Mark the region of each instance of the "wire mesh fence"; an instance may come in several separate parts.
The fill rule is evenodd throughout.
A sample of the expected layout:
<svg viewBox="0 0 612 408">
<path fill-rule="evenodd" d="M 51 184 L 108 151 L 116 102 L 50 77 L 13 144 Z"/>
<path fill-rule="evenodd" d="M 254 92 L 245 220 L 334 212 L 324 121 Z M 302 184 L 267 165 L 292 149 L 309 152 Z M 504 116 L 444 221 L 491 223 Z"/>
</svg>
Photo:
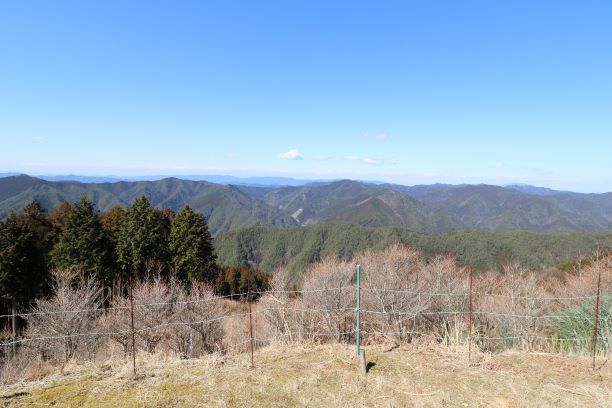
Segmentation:
<svg viewBox="0 0 612 408">
<path fill-rule="evenodd" d="M 465 270 L 459 270 L 464 275 L 451 281 L 440 273 L 426 282 L 399 274 L 394 276 L 370 269 L 362 281 L 356 279 L 353 265 L 345 264 L 333 274 L 314 273 L 304 282 L 301 290 L 288 289 L 281 276 L 265 291 L 251 291 L 218 296 L 207 286 L 195 286 L 189 289 L 161 279 L 135 284 L 126 292 L 104 302 L 92 295 L 96 288 L 66 286 L 57 289 L 53 298 L 38 302 L 31 311 L 0 315 L 8 324 L 18 319 L 25 323 L 23 332 L 5 332 L 0 339 L 2 363 L 5 367 L 21 356 L 62 363 L 71 359 L 96 360 L 109 350 L 119 348 L 121 357 L 134 359 L 134 374 L 137 368 L 137 352 L 171 351 L 181 358 L 188 359 L 211 353 L 251 352 L 251 362 L 256 349 L 275 343 L 356 343 L 357 347 L 385 343 L 400 345 L 420 341 L 469 346 L 488 352 L 517 348 L 533 351 L 577 353 L 607 356 L 612 346 L 612 292 L 608 285 L 582 289 L 579 295 L 552 295 L 530 286 L 530 282 L 509 280 L 506 288 L 496 288 L 478 278 L 474 287 Z"/>
</svg>

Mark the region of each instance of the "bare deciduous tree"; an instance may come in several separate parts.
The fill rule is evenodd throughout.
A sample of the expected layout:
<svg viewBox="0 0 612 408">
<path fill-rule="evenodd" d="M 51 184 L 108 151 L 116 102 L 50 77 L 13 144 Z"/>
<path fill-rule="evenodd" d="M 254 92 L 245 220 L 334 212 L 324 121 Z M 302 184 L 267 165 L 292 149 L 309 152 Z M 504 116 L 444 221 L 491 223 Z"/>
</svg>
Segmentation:
<svg viewBox="0 0 612 408">
<path fill-rule="evenodd" d="M 175 301 L 172 318 L 174 326 L 171 331 L 172 342 L 177 353 L 183 358 L 189 358 L 219 350 L 223 335 L 222 318 L 225 314 L 221 300 L 214 295 L 212 287 L 206 284 L 198 282 L 193 284 L 189 291 L 176 281 L 171 285 L 175 291 L 174 301 Z"/>
<path fill-rule="evenodd" d="M 84 276 L 76 269 L 52 270 L 52 294 L 51 298 L 37 300 L 30 314 L 26 317 L 28 325 L 28 336 L 32 338 L 45 338 L 45 341 L 32 341 L 30 346 L 36 348 L 40 354 L 47 358 L 64 362 L 76 357 L 78 352 L 92 359 L 103 338 L 95 333 L 95 320 L 99 312 L 98 310 L 102 303 L 100 285 L 92 277 Z"/>
<path fill-rule="evenodd" d="M 144 349 L 148 352 L 154 352 L 159 344 L 169 332 L 169 326 L 172 321 L 173 313 L 172 309 L 173 295 L 171 288 L 166 284 L 160 275 L 156 275 L 152 279 L 136 283 L 131 290 L 133 290 L 135 330 L 136 334 Z"/>
<path fill-rule="evenodd" d="M 305 312 L 303 332 L 308 333 L 311 340 L 324 341 L 346 341 L 354 337 L 355 317 L 354 263 L 326 260 L 312 266 L 304 277 L 301 301 L 301 309 Z"/>
<path fill-rule="evenodd" d="M 287 270 L 281 269 L 274 273 L 270 282 L 270 291 L 260 298 L 259 302 L 259 306 L 265 318 L 268 332 L 282 342 L 291 342 L 301 338 L 304 314 L 295 310 L 300 307 L 295 295 L 290 291 L 290 276 Z"/>
<path fill-rule="evenodd" d="M 423 263 L 418 253 L 405 246 L 393 245 L 385 250 L 376 252 L 369 250 L 356 258 L 355 262 L 361 265 L 362 271 L 362 286 L 363 290 L 362 307 L 364 311 L 363 324 L 366 332 L 375 333 L 393 339 L 397 342 L 411 341 L 411 334 L 415 329 L 415 317 L 427 309 L 431 301 L 426 294 L 430 280 L 422 273 Z"/>
</svg>

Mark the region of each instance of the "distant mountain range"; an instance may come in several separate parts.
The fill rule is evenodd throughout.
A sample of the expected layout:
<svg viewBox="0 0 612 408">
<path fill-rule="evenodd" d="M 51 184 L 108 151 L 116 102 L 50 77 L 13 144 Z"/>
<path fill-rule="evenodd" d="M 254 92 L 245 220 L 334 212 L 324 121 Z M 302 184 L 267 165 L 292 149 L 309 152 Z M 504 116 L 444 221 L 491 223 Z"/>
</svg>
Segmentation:
<svg viewBox="0 0 612 408">
<path fill-rule="evenodd" d="M 23 175 L 11 175 L 0 179 L 0 218 L 4 218 L 12 210 L 19 210 L 28 202 L 35 199 L 50 210 L 64 201 L 77 201 L 83 194 L 93 201 L 103 212 L 117 205 L 127 206 L 137 197 L 144 194 L 157 206 L 177 210 L 187 203 L 208 218 L 211 231 L 216 234 L 254 225 L 286 227 L 316 224 L 329 221 L 346 221 L 369 227 L 393 226 L 420 232 L 438 232 L 468 230 L 553 232 L 568 231 L 612 231 L 612 193 L 598 194 L 585 194 L 559 191 L 524 185 L 501 186 L 483 185 L 449 185 L 441 184 L 414 186 L 371 183 L 345 180 L 299 184 L 307 180 L 275 178 L 261 178 L 241 179 L 234 184 L 223 176 L 218 176 L 217 182 L 189 180 L 172 178 L 150 181 L 83 182 L 75 181 L 50 181 Z M 290 182 L 297 185 L 275 185 Z"/>
<path fill-rule="evenodd" d="M 200 181 L 207 181 L 213 183 L 224 184 L 280 187 L 281 186 L 297 186 L 321 182 L 328 182 L 331 180 L 323 180 L 301 179 L 282 177 L 248 177 L 244 178 L 226 175 L 181 175 L 183 176 L 169 175 L 135 176 L 131 177 L 111 176 L 92 176 L 70 175 L 39 175 L 33 177 L 48 181 L 75 181 L 83 183 L 111 183 L 123 181 L 156 181 L 168 178 L 178 178 L 183 180 Z M 0 178 L 20 175 L 20 173 L 0 173 Z"/>
</svg>

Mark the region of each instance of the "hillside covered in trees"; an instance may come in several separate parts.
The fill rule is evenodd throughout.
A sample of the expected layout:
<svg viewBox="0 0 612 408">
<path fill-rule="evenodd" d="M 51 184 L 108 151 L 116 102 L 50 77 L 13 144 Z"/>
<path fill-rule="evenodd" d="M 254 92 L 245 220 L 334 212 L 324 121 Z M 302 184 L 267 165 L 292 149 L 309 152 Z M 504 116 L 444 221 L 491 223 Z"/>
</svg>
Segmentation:
<svg viewBox="0 0 612 408">
<path fill-rule="evenodd" d="M 450 185 L 406 186 L 391 184 L 377 184 L 346 180 L 314 183 L 298 186 L 233 185 L 169 178 L 153 181 L 125 181 L 109 183 L 82 183 L 74 181 L 49 181 L 21 175 L 0 178 L 0 219 L 6 218 L 10 211 L 18 211 L 34 199 L 49 212 L 64 201 L 75 202 L 85 195 L 100 211 L 107 211 L 116 206 L 128 207 L 137 198 L 144 195 L 155 207 L 177 211 L 187 204 L 206 218 L 212 235 L 254 226 L 293 227 L 310 225 L 332 221 L 345 221 L 368 227 L 397 227 L 418 232 L 445 232 L 471 230 L 498 231 L 566 232 L 612 231 L 612 193 L 600 194 L 583 194 L 559 191 L 528 186 Z"/>
<path fill-rule="evenodd" d="M 472 231 L 441 233 L 418 233 L 395 227 L 368 228 L 345 222 L 331 222 L 297 228 L 285 228 L 251 227 L 218 236 L 214 241 L 219 263 L 223 265 L 248 264 L 257 265 L 262 271 L 270 272 L 283 265 L 294 274 L 304 270 L 309 264 L 329 257 L 347 260 L 354 254 L 369 248 L 382 249 L 393 243 L 402 243 L 422 252 L 426 256 L 449 254 L 455 256 L 460 264 L 472 266 L 480 270 L 499 270 L 506 262 L 516 262 L 530 268 L 559 267 L 580 257 L 592 254 L 595 249 L 612 249 L 612 232 L 586 233 L 571 232 L 563 233 L 499 232 Z"/>
<path fill-rule="evenodd" d="M 0 219 L 7 217 L 10 211 L 18 211 L 30 202 L 38 201 L 45 210 L 51 211 L 63 202 L 75 202 L 85 195 L 101 211 L 110 211 L 114 206 L 129 207 L 137 197 L 146 196 L 152 205 L 160 208 L 178 211 L 186 205 L 206 217 L 211 233 L 233 230 L 241 227 L 261 224 L 276 226 L 296 225 L 294 220 L 287 214 L 247 195 L 236 187 L 198 181 L 181 180 L 172 178 L 155 181 L 121 182 L 111 183 L 81 183 L 73 181 L 52 182 L 23 175 L 11 177 L 0 178 Z"/>
</svg>

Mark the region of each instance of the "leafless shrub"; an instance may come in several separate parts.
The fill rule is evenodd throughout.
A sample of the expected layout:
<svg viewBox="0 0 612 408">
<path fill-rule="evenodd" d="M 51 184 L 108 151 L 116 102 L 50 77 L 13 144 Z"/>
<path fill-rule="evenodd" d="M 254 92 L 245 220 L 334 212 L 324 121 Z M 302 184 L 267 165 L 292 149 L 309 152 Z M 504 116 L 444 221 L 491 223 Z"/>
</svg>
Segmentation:
<svg viewBox="0 0 612 408">
<path fill-rule="evenodd" d="M 569 308 L 576 307 L 580 305 L 586 297 L 594 296 L 596 292 L 598 283 L 599 275 L 601 275 L 601 293 L 612 293 L 612 254 L 602 254 L 597 251 L 588 264 L 584 266 L 580 265 L 578 269 L 572 273 L 568 274 L 566 278 L 562 281 L 557 282 L 552 288 L 561 297 L 565 299 L 559 299 L 562 307 Z"/>
<path fill-rule="evenodd" d="M 482 345 L 490 349 L 501 349 L 512 347 L 534 348 L 541 336 L 544 325 L 541 318 L 552 309 L 552 303 L 548 298 L 553 295 L 544 289 L 536 275 L 517 264 L 510 263 L 505 265 L 501 274 L 491 274 L 480 281 L 478 286 L 481 293 L 477 296 L 478 311 L 476 315 L 481 327 L 481 338 L 487 341 Z"/>
<path fill-rule="evenodd" d="M 80 275 L 77 269 L 52 270 L 52 296 L 47 299 L 38 299 L 26 319 L 28 324 L 27 335 L 30 339 L 28 346 L 36 350 L 43 358 L 66 362 L 72 358 L 85 357 L 93 359 L 96 350 L 100 345 L 101 337 L 95 333 L 95 321 L 102 303 L 100 286 L 93 278 Z"/>
<path fill-rule="evenodd" d="M 153 278 L 135 283 L 131 289 L 134 303 L 134 321 L 136 336 L 138 340 L 138 346 L 150 353 L 154 352 L 161 341 L 168 335 L 172 321 L 173 313 L 172 307 L 173 295 L 171 288 L 163 279 L 160 274 L 153 277 Z"/>
<path fill-rule="evenodd" d="M 580 267 L 562 283 L 558 283 L 554 288 L 555 292 L 559 293 L 558 308 L 563 319 L 561 321 L 563 327 L 557 327 L 555 341 L 560 342 L 555 346 L 559 349 L 582 352 L 592 351 L 592 345 L 591 338 L 594 326 L 594 318 L 597 290 L 599 285 L 600 291 L 598 326 L 599 337 L 598 342 L 598 349 L 608 350 L 612 349 L 612 253 L 605 254 L 597 253 L 582 266 L 579 262 Z M 560 340 L 556 337 L 563 338 L 575 338 L 569 341 Z"/>
<path fill-rule="evenodd" d="M 23 380 L 28 381 L 38 380 L 48 374 L 53 370 L 53 366 L 49 361 L 45 360 L 31 348 L 22 348 L 17 349 L 16 353 L 7 355 L 0 364 L 0 384 L 9 384 Z"/>
<path fill-rule="evenodd" d="M 428 323 L 424 326 L 429 327 L 435 336 L 448 344 L 461 344 L 465 337 L 467 316 L 469 300 L 469 287 L 468 282 L 469 272 L 464 268 L 458 266 L 455 259 L 450 256 L 436 256 L 424 265 L 422 273 L 429 282 L 427 298 L 429 306 L 422 319 Z"/>
<path fill-rule="evenodd" d="M 281 342 L 292 342 L 301 338 L 303 324 L 302 320 L 303 314 L 295 310 L 301 307 L 300 302 L 290 290 L 291 281 L 289 273 L 284 269 L 280 269 L 274 273 L 270 281 L 270 291 L 259 299 L 259 307 L 264 317 L 265 323 L 265 331 L 268 335 L 277 339 Z"/>
<path fill-rule="evenodd" d="M 224 313 L 222 300 L 214 295 L 213 290 L 209 285 L 194 282 L 191 288 L 187 288 L 173 276 L 165 279 L 158 274 L 151 278 L 132 284 L 128 283 L 125 291 L 120 290 L 110 303 L 110 307 L 98 320 L 100 330 L 106 332 L 108 339 L 122 347 L 124 356 L 127 356 L 131 348 L 131 313 L 130 290 L 133 290 L 134 330 L 137 341 L 136 347 L 148 352 L 172 350 L 183 358 L 188 358 L 219 350 L 223 332 L 220 318 Z"/>
<path fill-rule="evenodd" d="M 214 295 L 212 287 L 203 283 L 194 283 L 188 292 L 179 282 L 174 282 L 173 286 L 175 294 L 172 320 L 173 326 L 171 331 L 172 347 L 182 358 L 188 358 L 220 350 L 223 335 L 222 318 L 225 313 L 221 299 Z"/>
<path fill-rule="evenodd" d="M 227 352 L 242 352 L 247 350 L 249 345 L 248 343 L 250 338 L 248 327 L 248 316 L 245 311 L 244 304 L 242 304 L 238 307 L 234 306 L 232 313 L 222 323 L 224 333 L 223 344 L 223 350 Z"/>
<path fill-rule="evenodd" d="M 110 342 L 109 346 L 115 343 L 121 347 L 123 358 L 127 357 L 130 351 L 131 345 L 131 328 L 130 301 L 126 296 L 122 296 L 123 289 L 119 287 L 109 304 L 108 310 L 101 313 L 96 323 L 98 330 L 102 333 L 106 333 L 106 337 Z"/>
<path fill-rule="evenodd" d="M 431 297 L 427 295 L 430 278 L 422 273 L 424 266 L 419 253 L 405 246 L 393 245 L 385 250 L 376 252 L 369 250 L 355 258 L 355 262 L 361 265 L 362 273 L 362 292 L 363 326 L 366 332 L 391 338 L 396 342 L 411 341 L 415 330 L 415 319 L 418 314 L 425 311 L 431 305 Z"/>
<path fill-rule="evenodd" d="M 269 292 L 251 303 L 254 348 L 275 342 L 346 342 L 355 340 L 355 264 L 361 264 L 361 296 L 362 339 L 364 343 L 386 342 L 407 343 L 419 338 L 450 344 L 461 344 L 467 340 L 468 272 L 448 256 L 436 256 L 426 262 L 419 253 L 405 246 L 394 245 L 382 251 L 366 251 L 349 262 L 328 259 L 312 266 L 304 275 L 300 291 L 292 291 L 291 280 L 287 270 L 278 270 L 271 279 Z M 103 345 L 119 345 L 125 358 L 131 349 L 131 305 L 129 293 L 133 295 L 134 322 L 138 348 L 147 352 L 170 351 L 183 358 L 190 358 L 217 351 L 228 352 L 248 351 L 251 343 L 248 300 L 243 298 L 240 302 L 215 297 L 211 287 L 198 282 L 187 287 L 173 277 L 163 278 L 159 264 L 149 263 L 149 278 L 117 291 L 103 310 L 102 293 L 97 283 L 74 270 L 54 271 L 53 294 L 49 299 L 39 299 L 27 319 L 26 342 L 13 354 L 8 348 L 2 353 L 0 382 L 36 376 L 49 371 L 49 364 L 62 364 L 71 359 L 93 359 L 107 350 Z M 554 319 L 560 312 L 570 310 L 573 318 L 591 319 L 598 276 L 602 278 L 602 295 L 610 294 L 612 256 L 596 256 L 592 261 L 560 280 L 528 270 L 516 264 L 506 264 L 501 272 L 474 273 L 473 338 L 476 344 L 487 350 L 502 350 L 509 347 L 554 350 L 554 336 L 561 338 Z M 568 337 L 581 337 L 589 348 L 591 330 L 587 325 L 577 326 L 583 332 L 569 332 Z M 610 318 L 599 323 L 609 332 Z M 10 344 L 10 332 L 0 335 Z"/>
<path fill-rule="evenodd" d="M 10 358 L 13 353 L 13 349 L 14 345 L 12 344 L 13 340 L 12 330 L 5 328 L 0 330 L 0 344 L 4 344 L 0 349 L 0 364 L 4 363 Z"/>
<path fill-rule="evenodd" d="M 169 337 L 169 326 L 172 321 L 175 295 L 171 286 L 161 275 L 157 274 L 142 281 L 127 281 L 123 283 L 126 288 L 120 288 L 111 301 L 108 310 L 98 318 L 97 324 L 101 331 L 107 333 L 106 337 L 121 347 L 124 357 L 130 352 L 132 344 L 131 307 L 130 295 L 133 297 L 134 329 L 136 341 L 136 348 L 153 353 L 163 340 Z"/>
<path fill-rule="evenodd" d="M 342 262 L 328 259 L 312 266 L 305 275 L 302 288 L 303 292 L 299 302 L 302 326 L 302 331 L 306 339 L 322 342 L 335 341 L 342 342 L 354 338 L 355 316 L 355 291 L 353 286 L 354 282 L 354 263 Z"/>
</svg>

